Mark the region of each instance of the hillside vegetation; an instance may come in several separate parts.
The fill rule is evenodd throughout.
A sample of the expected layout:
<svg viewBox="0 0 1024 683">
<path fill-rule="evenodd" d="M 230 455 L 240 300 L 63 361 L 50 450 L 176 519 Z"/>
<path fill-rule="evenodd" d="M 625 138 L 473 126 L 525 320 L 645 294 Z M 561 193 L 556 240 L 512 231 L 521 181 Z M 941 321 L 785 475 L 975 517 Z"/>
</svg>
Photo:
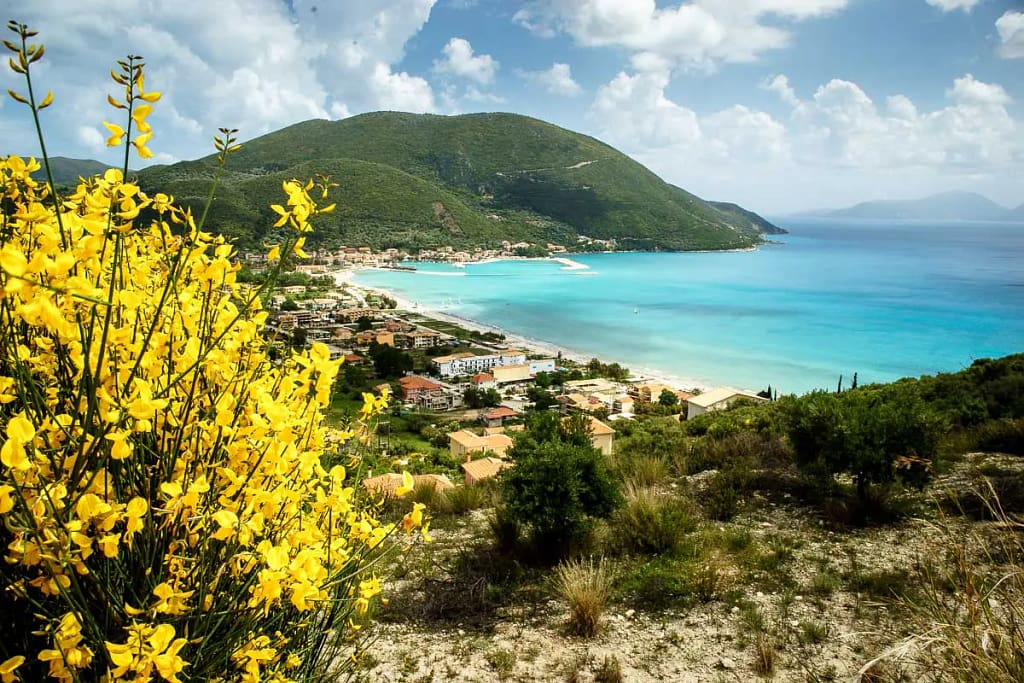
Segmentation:
<svg viewBox="0 0 1024 683">
<path fill-rule="evenodd" d="M 337 199 L 340 210 L 316 231 L 321 243 L 413 248 L 431 246 L 493 246 L 504 239 L 575 244 L 577 235 L 616 240 L 619 248 L 682 250 L 747 248 L 760 242 L 762 233 L 780 231 L 760 217 L 731 204 L 712 204 L 665 182 L 643 166 L 600 141 L 529 117 L 509 114 L 476 114 L 453 117 L 380 112 L 337 121 L 312 120 L 248 141 L 232 159 L 230 169 L 212 207 L 212 225 L 248 245 L 262 240 L 271 222 L 267 207 L 283 179 L 329 172 L 339 184 Z M 139 175 L 144 186 L 158 186 L 185 202 L 197 206 L 213 170 L 213 156 L 200 160 L 147 169 Z"/>
<path fill-rule="evenodd" d="M 684 421 L 641 411 L 636 420 L 617 420 L 612 454 L 603 457 L 579 426 L 546 410 L 529 410 L 507 456 L 514 464 L 493 481 L 441 490 L 422 486 L 412 495 L 430 509 L 434 543 L 396 562 L 388 605 L 381 607 L 375 654 L 360 661 L 359 681 L 759 681 L 790 683 L 853 681 L 878 683 L 979 681 L 1006 683 L 1024 680 L 1024 525 L 1024 354 L 977 361 L 963 371 L 755 403 L 743 402 Z M 417 472 L 446 471 L 454 480 L 462 471 L 449 456 L 418 447 L 401 460 Z M 418 415 L 426 439 L 436 416 Z M 412 509 L 409 501 L 395 503 L 394 518 Z"/>
</svg>

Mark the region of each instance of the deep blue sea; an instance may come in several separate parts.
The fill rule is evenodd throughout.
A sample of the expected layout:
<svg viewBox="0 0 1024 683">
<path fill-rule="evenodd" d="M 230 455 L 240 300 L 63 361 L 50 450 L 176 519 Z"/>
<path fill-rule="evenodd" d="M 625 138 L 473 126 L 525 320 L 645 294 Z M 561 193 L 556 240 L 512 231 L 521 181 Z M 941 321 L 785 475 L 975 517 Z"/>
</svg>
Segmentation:
<svg viewBox="0 0 1024 683">
<path fill-rule="evenodd" d="M 388 289 L 426 306 L 631 367 L 713 385 L 726 384 L 756 390 L 769 384 L 783 393 L 834 387 L 841 373 L 847 384 L 855 371 L 861 384 L 966 367 L 974 359 L 1024 351 L 1024 224 L 836 221 L 823 219 L 781 219 L 777 223 L 791 232 L 756 251 L 727 253 L 627 253 L 572 256 L 587 270 L 567 270 L 552 261 L 507 261 L 456 268 L 450 265 L 417 263 L 417 272 L 364 271 L 355 278 L 355 283 Z"/>
</svg>

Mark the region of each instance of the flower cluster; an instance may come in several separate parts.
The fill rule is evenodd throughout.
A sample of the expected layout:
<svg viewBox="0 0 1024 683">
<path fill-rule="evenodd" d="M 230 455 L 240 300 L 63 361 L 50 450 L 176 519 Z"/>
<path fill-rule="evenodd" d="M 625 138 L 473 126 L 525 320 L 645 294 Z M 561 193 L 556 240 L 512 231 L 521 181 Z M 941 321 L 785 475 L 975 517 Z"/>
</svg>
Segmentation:
<svg viewBox="0 0 1024 683">
<path fill-rule="evenodd" d="M 364 569 L 394 530 L 422 525 L 421 507 L 397 525 L 380 523 L 373 504 L 360 496 L 343 466 L 324 467 L 323 457 L 361 442 L 387 398 L 369 395 L 360 417 L 349 430 L 329 430 L 322 418 L 339 367 L 322 344 L 274 363 L 268 358 L 259 290 L 239 283 L 232 245 L 203 231 L 190 212 L 163 193 L 148 194 L 117 169 L 84 180 L 66 197 L 33 178 L 41 164 L 10 155 L 0 159 L 0 547 L 5 565 L 0 588 L 0 680 L 150 680 L 281 681 L 311 678 L 337 659 L 332 647 L 353 634 L 381 587 Z M 113 146 L 127 138 L 143 158 L 152 132 L 146 120 L 160 93 L 145 91 L 141 58 L 131 56 L 113 76 L 127 96 L 110 104 L 129 113 L 125 127 L 107 123 Z M 273 207 L 290 231 L 283 252 L 299 254 L 311 220 L 334 207 L 319 207 L 309 194 L 315 183 L 285 182 L 286 207 Z M 7 41 L 30 93 L 21 99 L 36 115 L 29 66 L 43 48 L 26 43 L 35 33 L 15 23 L 20 44 Z M 221 163 L 236 147 L 229 131 L 223 131 Z"/>
</svg>

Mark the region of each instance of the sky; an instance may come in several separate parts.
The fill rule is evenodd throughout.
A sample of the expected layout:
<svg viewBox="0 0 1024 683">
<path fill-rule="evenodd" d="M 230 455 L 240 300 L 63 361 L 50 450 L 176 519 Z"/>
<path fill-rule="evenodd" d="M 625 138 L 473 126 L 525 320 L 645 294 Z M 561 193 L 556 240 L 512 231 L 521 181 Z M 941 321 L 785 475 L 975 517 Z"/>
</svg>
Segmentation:
<svg viewBox="0 0 1024 683">
<path fill-rule="evenodd" d="M 75 0 L 70 12 L 68 0 L 0 0 L 2 14 L 38 29 L 47 54 L 34 68 L 34 87 L 55 92 L 54 105 L 41 113 L 50 154 L 117 162 L 118 153 L 105 147 L 104 120 L 118 120 L 105 95 L 116 91 L 108 70 L 129 53 L 146 57 L 146 88 L 164 93 L 151 114 L 153 159 L 132 164 L 169 163 L 210 154 L 217 127 L 239 128 L 242 141 L 311 118 L 337 119 L 381 109 L 454 115 L 482 111 L 520 112 L 604 140 L 646 165 L 666 180 L 707 199 L 734 201 L 768 216 L 847 205 L 870 199 L 913 198 L 948 190 L 977 191 L 1009 207 L 1024 203 L 1024 0 L 201 0 Z M 39 154 L 27 109 L 6 98 L 0 105 L 0 134 L 8 153 Z M 0 87 L 24 91 L 22 78 L 4 69 Z"/>
</svg>

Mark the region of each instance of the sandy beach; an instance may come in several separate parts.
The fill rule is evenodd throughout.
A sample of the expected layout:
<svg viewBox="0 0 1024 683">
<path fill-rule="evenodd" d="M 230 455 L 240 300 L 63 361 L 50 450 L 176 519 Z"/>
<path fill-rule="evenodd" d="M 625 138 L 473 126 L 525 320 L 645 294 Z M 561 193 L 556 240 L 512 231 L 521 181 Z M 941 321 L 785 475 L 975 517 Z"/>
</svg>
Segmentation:
<svg viewBox="0 0 1024 683">
<path fill-rule="evenodd" d="M 563 358 L 584 364 L 595 356 L 546 341 L 525 336 L 506 329 L 435 309 L 386 289 L 366 286 L 354 281 L 359 270 L 376 270 L 376 268 L 362 268 L 358 267 L 330 272 L 339 285 L 344 284 L 358 291 L 371 292 L 388 296 L 396 301 L 398 310 L 406 311 L 458 325 L 466 329 L 482 332 L 495 332 L 505 336 L 505 342 L 511 348 L 520 348 L 530 354 L 557 357 L 559 353 Z M 709 390 L 714 386 L 706 381 L 674 376 L 659 370 L 632 363 L 625 359 L 601 357 L 602 362 L 617 362 L 631 370 L 633 379 L 663 384 L 682 390 Z M 551 260 L 562 264 L 564 270 L 585 270 L 589 267 L 567 258 L 557 257 L 542 259 L 515 259 L 520 260 Z M 491 262 L 503 259 L 492 259 Z"/>
</svg>

